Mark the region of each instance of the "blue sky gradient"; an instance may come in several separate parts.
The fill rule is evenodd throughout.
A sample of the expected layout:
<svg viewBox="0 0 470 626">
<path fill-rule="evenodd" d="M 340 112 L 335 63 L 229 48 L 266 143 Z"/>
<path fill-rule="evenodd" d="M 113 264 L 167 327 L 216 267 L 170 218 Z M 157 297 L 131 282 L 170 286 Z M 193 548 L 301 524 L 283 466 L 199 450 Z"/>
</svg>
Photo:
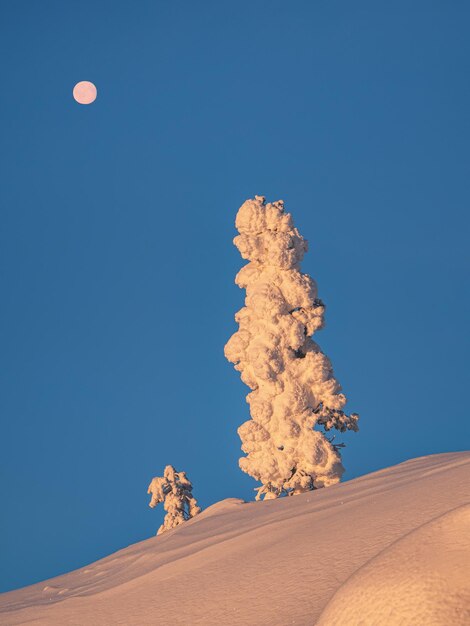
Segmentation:
<svg viewBox="0 0 470 626">
<path fill-rule="evenodd" d="M 314 337 L 331 359 L 349 401 L 348 410 L 361 413 L 361 432 L 342 436 L 347 479 L 417 456 L 470 448 L 467 408 L 462 399 L 467 373 L 469 176 L 470 112 L 470 4 L 463 1 L 252 1 L 14 1 L 0 4 L 0 57 L 2 66 L 0 194 L 1 381 L 0 386 L 1 443 L 0 590 L 12 589 L 73 569 L 155 533 L 164 512 L 148 509 L 147 484 L 168 462 L 187 472 L 203 507 L 227 497 L 253 498 L 256 483 L 237 468 L 241 446 L 235 429 L 249 417 L 245 387 L 223 355 L 223 346 L 236 327 L 233 315 L 243 304 L 243 293 L 232 282 L 243 261 L 232 244 L 235 213 L 244 200 L 259 193 L 271 200 L 283 199 L 310 247 L 302 268 L 316 279 L 327 308 L 327 328 Z M 72 86 L 81 79 L 95 82 L 99 97 L 92 106 L 79 106 L 72 98 Z"/>
</svg>

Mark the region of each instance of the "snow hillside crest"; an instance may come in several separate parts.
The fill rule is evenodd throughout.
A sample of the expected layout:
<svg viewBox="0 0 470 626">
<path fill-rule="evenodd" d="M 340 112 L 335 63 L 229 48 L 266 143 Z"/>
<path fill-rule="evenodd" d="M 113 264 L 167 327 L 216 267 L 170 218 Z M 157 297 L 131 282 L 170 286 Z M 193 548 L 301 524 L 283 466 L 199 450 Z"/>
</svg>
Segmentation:
<svg viewBox="0 0 470 626">
<path fill-rule="evenodd" d="M 467 626 L 470 614 L 470 452 L 433 455 L 414 459 L 310 494 L 246 504 L 236 499 L 223 500 L 176 529 L 128 547 L 76 571 L 18 590 L 0 595 L 0 623 L 11 626 L 33 623 L 42 626 L 107 626 L 111 624 L 175 626 L 285 626 L 293 623 L 299 626 Z"/>
</svg>

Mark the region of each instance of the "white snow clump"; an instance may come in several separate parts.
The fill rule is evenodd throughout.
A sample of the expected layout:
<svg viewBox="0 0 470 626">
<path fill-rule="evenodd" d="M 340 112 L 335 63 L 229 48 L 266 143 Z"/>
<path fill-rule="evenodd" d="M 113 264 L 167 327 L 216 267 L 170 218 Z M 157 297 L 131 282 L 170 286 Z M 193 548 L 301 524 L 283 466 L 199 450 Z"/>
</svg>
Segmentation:
<svg viewBox="0 0 470 626">
<path fill-rule="evenodd" d="M 266 204 L 264 196 L 256 196 L 242 204 L 236 217 L 236 227 L 240 234 L 233 240 L 241 255 L 250 262 L 237 273 L 235 283 L 246 290 L 245 306 L 234 316 L 240 327 L 225 345 L 225 356 L 241 374 L 242 381 L 252 390 L 247 397 L 252 418 L 237 429 L 246 455 L 239 462 L 241 469 L 262 483 L 256 498 L 272 499 L 284 494 L 296 494 L 337 483 L 344 471 L 339 450 L 321 431 L 313 428 L 320 425 L 326 431 L 334 428 L 342 432 L 349 430 L 357 431 L 358 414 L 346 415 L 342 410 L 346 401 L 328 358 L 310 337 L 323 326 L 325 306 L 317 297 L 317 288 L 313 278 L 300 272 L 300 263 L 307 249 L 307 242 L 294 226 L 291 215 L 284 212 L 283 201 Z"/>
<path fill-rule="evenodd" d="M 152 495 L 149 505 L 152 508 L 156 507 L 160 502 L 164 502 L 164 509 L 167 513 L 162 524 L 157 532 L 158 535 L 179 525 L 201 512 L 196 500 L 192 494 L 193 486 L 187 477 L 185 472 L 177 472 L 173 466 L 167 465 L 165 468 L 163 477 L 154 477 L 149 485 L 147 493 Z"/>
</svg>

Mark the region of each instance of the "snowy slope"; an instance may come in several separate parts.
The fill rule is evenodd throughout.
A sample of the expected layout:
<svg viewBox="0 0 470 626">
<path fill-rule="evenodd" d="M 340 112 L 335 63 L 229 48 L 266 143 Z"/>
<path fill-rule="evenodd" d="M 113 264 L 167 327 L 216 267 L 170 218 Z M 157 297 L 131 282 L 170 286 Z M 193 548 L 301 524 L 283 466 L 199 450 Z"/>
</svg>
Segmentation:
<svg viewBox="0 0 470 626">
<path fill-rule="evenodd" d="M 387 548 L 360 569 L 339 589 L 322 614 L 317 626 L 340 626 L 346 624 L 407 624 L 414 623 L 428 626 L 470 624 L 470 505 L 463 505 L 419 527 Z"/>
<path fill-rule="evenodd" d="M 248 503 L 233 499 L 220 502 L 177 529 L 129 547 L 78 571 L 0 596 L 0 623 L 6 625 L 23 624 L 68 626 L 159 625 L 310 625 L 370 626 L 419 624 L 448 626 L 470 624 L 470 507 L 466 506 L 470 501 L 470 453 L 452 453 L 419 458 L 342 484 L 290 498 Z"/>
</svg>

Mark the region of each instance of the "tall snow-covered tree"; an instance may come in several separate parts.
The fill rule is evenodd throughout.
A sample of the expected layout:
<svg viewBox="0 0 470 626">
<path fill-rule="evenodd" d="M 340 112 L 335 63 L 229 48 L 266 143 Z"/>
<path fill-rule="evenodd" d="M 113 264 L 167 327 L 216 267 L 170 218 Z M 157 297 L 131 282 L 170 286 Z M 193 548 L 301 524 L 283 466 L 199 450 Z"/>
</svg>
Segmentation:
<svg viewBox="0 0 470 626">
<path fill-rule="evenodd" d="M 344 472 L 339 448 L 324 434 L 331 429 L 357 431 L 358 414 L 347 415 L 343 410 L 346 401 L 328 358 L 310 337 L 323 326 L 325 306 L 317 296 L 317 288 L 313 278 L 300 272 L 300 263 L 307 249 L 307 242 L 294 226 L 291 215 L 285 212 L 282 201 L 266 203 L 264 197 L 258 196 L 243 203 L 236 217 L 236 227 L 240 234 L 233 240 L 242 257 L 249 261 L 237 274 L 235 283 L 246 290 L 245 306 L 234 316 L 240 327 L 225 345 L 225 356 L 241 374 L 241 379 L 251 390 L 247 397 L 252 417 L 238 429 L 245 455 L 239 462 L 241 469 L 262 483 L 256 498 L 272 499 L 284 494 L 296 494 L 337 483 Z"/>
<path fill-rule="evenodd" d="M 152 508 L 156 507 L 159 503 L 163 502 L 166 513 L 163 523 L 157 531 L 157 535 L 173 528 L 193 517 L 202 511 L 192 493 L 193 486 L 187 477 L 185 472 L 177 472 L 173 466 L 167 465 L 165 468 L 163 477 L 154 477 L 149 485 L 147 493 L 151 495 L 151 499 L 149 506 Z"/>
</svg>

